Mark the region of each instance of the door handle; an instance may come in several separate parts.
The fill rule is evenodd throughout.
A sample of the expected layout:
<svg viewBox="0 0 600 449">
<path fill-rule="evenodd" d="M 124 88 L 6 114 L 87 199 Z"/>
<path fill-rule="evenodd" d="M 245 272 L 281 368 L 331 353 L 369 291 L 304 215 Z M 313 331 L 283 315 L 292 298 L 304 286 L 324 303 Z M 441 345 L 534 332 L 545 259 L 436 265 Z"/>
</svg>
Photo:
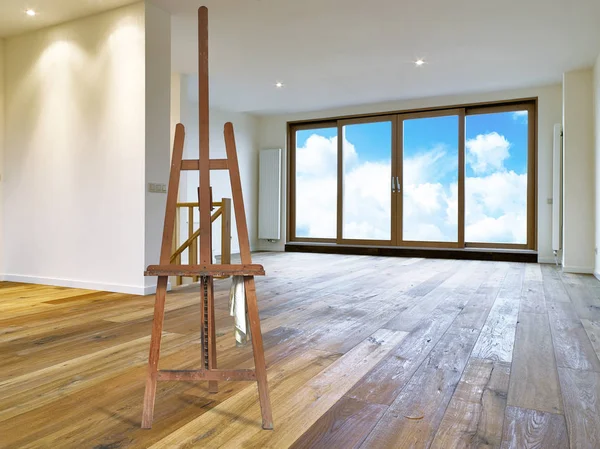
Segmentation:
<svg viewBox="0 0 600 449">
<path fill-rule="evenodd" d="M 394 176 L 392 176 L 391 181 L 392 189 L 392 193 L 395 193 L 396 192 L 395 181 Z"/>
<path fill-rule="evenodd" d="M 400 193 L 401 189 L 399 181 L 399 177 L 398 176 L 394 177 L 396 178 L 397 192 Z"/>
</svg>

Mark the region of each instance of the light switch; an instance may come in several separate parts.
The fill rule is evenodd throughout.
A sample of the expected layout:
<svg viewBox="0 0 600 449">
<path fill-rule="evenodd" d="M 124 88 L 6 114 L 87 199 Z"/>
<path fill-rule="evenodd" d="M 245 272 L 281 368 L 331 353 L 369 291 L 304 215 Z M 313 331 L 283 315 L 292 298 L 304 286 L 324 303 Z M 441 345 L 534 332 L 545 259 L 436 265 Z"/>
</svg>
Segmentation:
<svg viewBox="0 0 600 449">
<path fill-rule="evenodd" d="M 166 184 L 156 183 L 148 183 L 148 191 L 152 193 L 166 193 L 167 191 Z"/>
</svg>

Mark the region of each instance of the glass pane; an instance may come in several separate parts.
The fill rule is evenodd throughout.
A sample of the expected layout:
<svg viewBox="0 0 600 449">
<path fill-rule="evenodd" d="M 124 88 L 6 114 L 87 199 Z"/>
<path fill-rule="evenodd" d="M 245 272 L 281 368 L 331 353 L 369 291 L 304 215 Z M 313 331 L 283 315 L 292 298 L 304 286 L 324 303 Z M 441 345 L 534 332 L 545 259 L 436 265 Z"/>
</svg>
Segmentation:
<svg viewBox="0 0 600 449">
<path fill-rule="evenodd" d="M 344 239 L 384 240 L 391 240 L 391 187 L 392 127 L 391 121 L 368 123 L 347 125 L 343 127 L 343 230 L 342 234 Z"/>
<path fill-rule="evenodd" d="M 518 111 L 467 116 L 466 125 L 465 232 L 465 241 L 476 243 L 504 243 L 527 244 L 527 189 L 528 111 Z"/>
<path fill-rule="evenodd" d="M 337 128 L 324 128 L 320 129 L 301 130 L 296 132 L 295 167 L 296 172 L 295 193 L 296 236 L 308 238 L 336 238 L 337 226 Z"/>
<path fill-rule="evenodd" d="M 404 120 L 403 130 L 403 241 L 457 242 L 458 238 L 458 115 Z"/>
</svg>

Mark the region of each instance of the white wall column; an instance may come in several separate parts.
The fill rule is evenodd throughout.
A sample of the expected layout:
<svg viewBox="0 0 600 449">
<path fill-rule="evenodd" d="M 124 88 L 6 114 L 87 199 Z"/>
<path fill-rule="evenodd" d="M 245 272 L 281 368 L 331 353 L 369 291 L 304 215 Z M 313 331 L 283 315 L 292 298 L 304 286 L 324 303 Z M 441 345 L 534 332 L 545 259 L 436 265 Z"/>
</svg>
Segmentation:
<svg viewBox="0 0 600 449">
<path fill-rule="evenodd" d="M 4 216 L 3 211 L 3 194 L 4 172 L 4 142 L 5 138 L 4 121 L 5 120 L 4 113 L 5 104 L 4 85 L 4 48 L 5 40 L 0 38 L 0 280 L 3 280 L 4 268 L 4 250 L 3 227 Z"/>
<path fill-rule="evenodd" d="M 583 273 L 592 273 L 594 266 L 595 235 L 594 230 L 594 195 L 593 92 L 593 74 L 591 69 L 568 72 L 563 75 L 563 141 L 564 145 L 563 182 L 563 269 L 568 272 Z"/>
<path fill-rule="evenodd" d="M 594 152 L 595 168 L 594 172 L 595 186 L 595 248 L 600 247 L 600 54 L 594 67 L 593 87 L 594 109 L 594 122 L 595 146 Z M 594 274 L 600 280 L 600 251 L 596 251 L 595 258 L 595 263 Z"/>
<path fill-rule="evenodd" d="M 170 14 L 145 1 L 145 150 L 145 266 L 159 263 L 166 201 L 166 194 L 149 192 L 148 183 L 168 184 L 171 148 L 171 69 L 171 41 Z M 156 289 L 157 277 L 145 277 L 145 294 L 153 293 Z"/>
</svg>

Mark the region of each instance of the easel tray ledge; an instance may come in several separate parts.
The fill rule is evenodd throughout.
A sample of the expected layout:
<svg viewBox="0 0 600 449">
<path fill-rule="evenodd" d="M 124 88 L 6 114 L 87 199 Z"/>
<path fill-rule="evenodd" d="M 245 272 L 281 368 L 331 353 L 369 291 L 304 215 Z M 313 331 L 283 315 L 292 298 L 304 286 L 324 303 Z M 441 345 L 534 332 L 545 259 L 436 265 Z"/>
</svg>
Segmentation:
<svg viewBox="0 0 600 449">
<path fill-rule="evenodd" d="M 259 264 L 235 264 L 221 265 L 217 264 L 203 265 L 176 265 L 168 264 L 166 265 L 150 265 L 145 272 L 145 276 L 264 276 L 265 272 L 263 266 Z"/>
</svg>

